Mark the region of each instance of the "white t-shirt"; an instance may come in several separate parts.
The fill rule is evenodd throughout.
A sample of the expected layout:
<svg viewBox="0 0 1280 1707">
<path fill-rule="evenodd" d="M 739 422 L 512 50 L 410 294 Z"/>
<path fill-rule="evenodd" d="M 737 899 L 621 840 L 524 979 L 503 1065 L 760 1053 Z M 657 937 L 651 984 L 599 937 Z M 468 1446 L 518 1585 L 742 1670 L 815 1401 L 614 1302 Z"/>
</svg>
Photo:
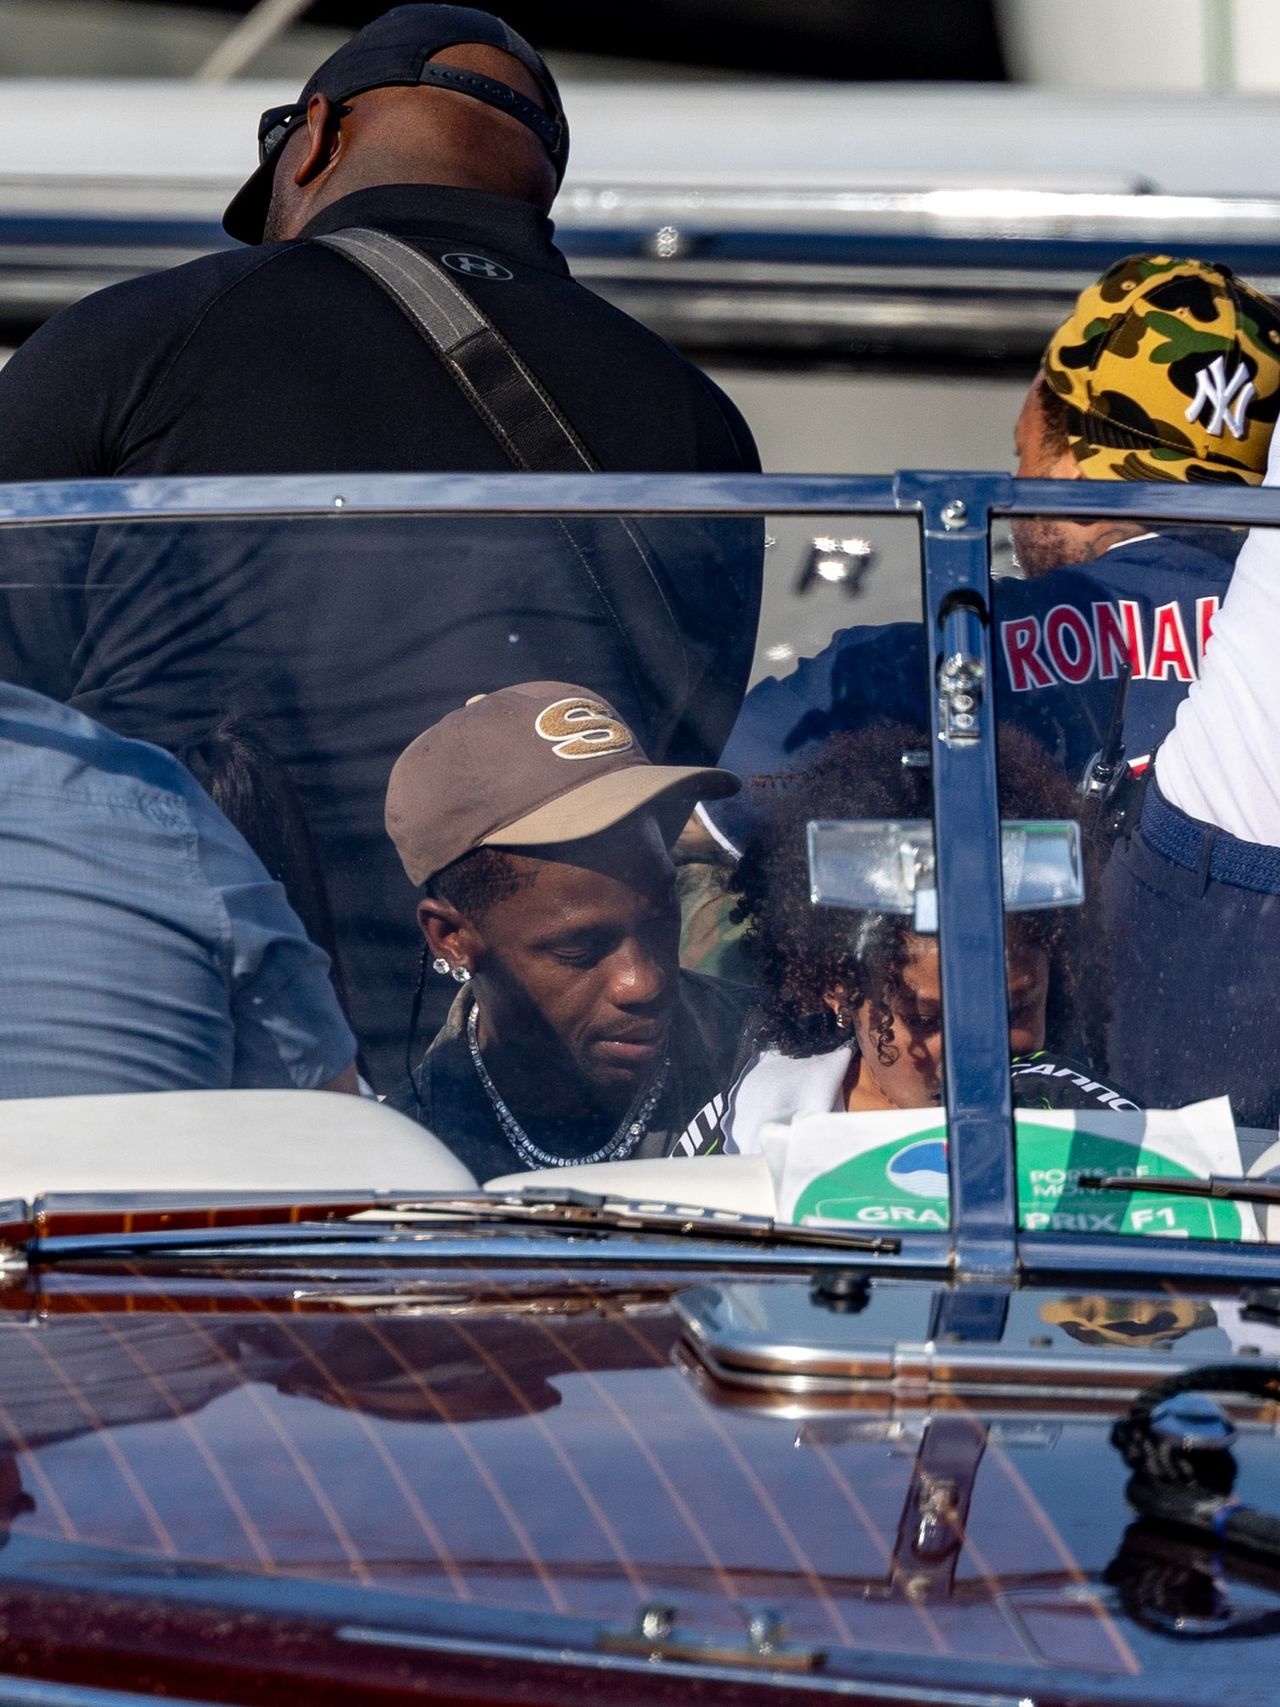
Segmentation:
<svg viewBox="0 0 1280 1707">
<path fill-rule="evenodd" d="M 1174 728 L 1157 753 L 1156 776 L 1163 796 L 1190 817 L 1217 826 L 1244 841 L 1280 848 L 1280 528 L 1253 528 L 1241 550 L 1225 598 L 1216 618 L 1199 677 L 1179 707 Z M 1272 440 L 1265 486 L 1280 486 L 1280 435 Z"/>
<path fill-rule="evenodd" d="M 844 1111 L 843 1083 L 854 1052 L 850 1045 L 817 1056 L 790 1058 L 771 1048 L 757 1052 L 743 1070 L 731 1092 L 721 1122 L 726 1152 L 748 1154 L 762 1153 L 761 1132 L 767 1122 L 797 1114 L 840 1112 Z"/>
</svg>

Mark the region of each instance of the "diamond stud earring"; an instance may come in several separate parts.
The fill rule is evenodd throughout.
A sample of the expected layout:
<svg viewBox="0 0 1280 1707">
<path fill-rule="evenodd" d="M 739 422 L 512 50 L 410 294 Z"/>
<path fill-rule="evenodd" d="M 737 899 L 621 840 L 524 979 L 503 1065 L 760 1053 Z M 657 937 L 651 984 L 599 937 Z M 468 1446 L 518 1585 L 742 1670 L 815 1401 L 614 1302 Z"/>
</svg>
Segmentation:
<svg viewBox="0 0 1280 1707">
<path fill-rule="evenodd" d="M 451 966 L 447 959 L 441 956 L 437 956 L 431 962 L 432 970 L 437 974 L 442 976 L 450 974 Z"/>
<path fill-rule="evenodd" d="M 472 975 L 469 969 L 463 965 L 456 965 L 451 968 L 451 975 L 454 980 L 460 984 L 464 984 L 470 980 Z"/>
</svg>

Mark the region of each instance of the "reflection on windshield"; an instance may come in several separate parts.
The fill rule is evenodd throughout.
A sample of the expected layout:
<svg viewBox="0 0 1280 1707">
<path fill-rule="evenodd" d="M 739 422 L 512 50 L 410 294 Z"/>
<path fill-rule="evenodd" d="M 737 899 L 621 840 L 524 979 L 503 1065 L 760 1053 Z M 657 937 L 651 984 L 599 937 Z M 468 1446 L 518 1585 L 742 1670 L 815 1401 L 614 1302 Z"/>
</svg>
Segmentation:
<svg viewBox="0 0 1280 1707">
<path fill-rule="evenodd" d="M 521 680 L 557 681 L 589 689 L 615 708 L 655 762 L 710 763 L 719 755 L 746 687 L 758 609 L 762 529 L 758 523 L 654 518 L 641 527 L 607 517 L 560 525 L 556 520 L 297 520 L 9 530 L 4 537 L 4 575 L 14 586 L 0 640 L 0 677 L 65 702 L 114 732 L 184 754 L 203 748 L 228 714 L 236 720 L 234 739 L 255 743 L 255 764 L 222 742 L 214 791 L 237 802 L 236 820 L 268 862 L 289 859 L 290 890 L 314 931 L 318 911 L 297 835 L 281 848 L 256 832 L 288 812 L 273 802 L 282 771 L 302 801 L 323 868 L 350 1015 L 368 1076 L 385 1092 L 403 1077 L 406 1006 L 413 984 L 414 897 L 382 825 L 387 779 L 398 756 L 415 737 L 476 694 Z M 448 1005 L 433 994 L 426 1016 L 438 1026 Z M 281 1082 L 316 1083 L 309 1066 Z M 232 1083 L 263 1082 L 233 1071 Z"/>
<path fill-rule="evenodd" d="M 80 614 L 71 704 L 10 681 L 4 688 L 11 848 L 3 880 L 23 917 L 5 1002 L 7 1095 L 230 1084 L 356 1088 L 356 1071 L 390 1108 L 440 1135 L 477 1180 L 590 1162 L 740 1154 L 767 1157 L 782 1213 L 896 1230 L 944 1229 L 950 1221 L 939 939 L 926 916 L 812 905 L 806 836 L 813 821 L 929 822 L 933 798 L 922 629 L 909 623 L 838 630 L 839 667 L 765 679 L 747 695 L 722 764 L 710 763 L 728 720 L 698 698 L 664 736 L 620 668 L 612 697 L 588 678 L 553 672 L 466 695 L 421 681 L 414 652 L 392 623 L 364 643 L 373 668 L 349 680 L 324 661 L 301 616 L 319 595 L 315 567 L 330 524 L 270 521 L 12 530 L 3 535 L 12 588 L 11 673 L 31 672 L 21 638 L 60 601 Z M 1252 1211 L 1098 1202 L 1074 1182 L 1089 1167 L 1124 1171 L 1125 1156 L 1083 1150 L 1076 1127 L 1230 1090 L 1221 1071 L 1174 1095 L 1122 1049 L 1125 1017 L 1145 1010 L 1121 976 L 1110 907 L 1142 772 L 1132 768 L 1116 797 L 1082 806 L 1079 786 L 1115 714 L 1120 666 L 1072 684 L 1062 666 L 1087 603 L 1095 664 L 1109 630 L 1102 567 L 1165 548 L 1165 531 L 1120 543 L 1091 565 L 996 584 L 1000 800 L 1004 820 L 1083 824 L 1084 904 L 1010 913 L 1006 933 L 1011 1081 L 1025 1148 L 1033 1115 L 1053 1115 L 1018 1176 L 1023 1226 L 1035 1230 L 1251 1236 Z M 426 553 L 455 546 L 462 523 L 429 518 L 343 521 L 342 550 L 404 600 Z M 221 573 L 244 595 L 267 561 L 275 577 L 256 595 L 268 628 L 290 614 L 306 666 L 231 622 L 214 594 Z M 1204 1120 L 1199 1145 L 1131 1155 L 1135 1168 L 1244 1171 L 1266 1146 L 1236 1151 Z M 685 542 L 729 576 L 759 548 L 760 523 L 707 520 Z M 508 611 L 505 645 L 530 662 L 575 658 L 572 624 L 519 628 Z M 1146 671 L 1123 706 L 1126 751 L 1167 689 Z M 1240 537 L 1201 530 L 1176 559 L 1224 566 Z M 64 1049 L 66 1009 L 83 1016 L 79 1049 Z M 520 520 L 492 524 L 514 552 Z M 1140 637 L 1156 617 L 1134 600 Z"/>
<path fill-rule="evenodd" d="M 1039 693 L 1076 694 L 1083 707 L 1102 691 L 1122 736 L 1123 762 L 1086 808 L 1094 871 L 1096 976 L 1086 992 L 1089 1020 L 1105 1070 L 1139 1108 L 1197 1111 L 1185 1117 L 1150 1116 L 1141 1128 L 1099 1124 L 1097 1163 L 1106 1173 L 1172 1176 L 1266 1172 L 1273 1166 L 1280 1104 L 1280 1058 L 1270 1012 L 1269 983 L 1279 912 L 1274 822 L 1265 819 L 1269 786 L 1257 761 L 1268 739 L 1262 702 L 1272 671 L 1258 669 L 1258 643 L 1271 625 L 1270 535 L 1260 529 L 1241 550 L 1242 530 L 1032 519 L 1015 523 L 1015 539 L 1033 577 L 1022 584 L 1022 613 L 998 625 L 1006 668 L 998 704 L 1002 720 L 1020 721 L 1019 701 Z M 1080 1144 L 1040 1216 L 1023 1224 L 1060 1230 L 1159 1232 L 1184 1237 L 1251 1239 L 1270 1230 L 1264 1213 L 1137 1193 L 1099 1215 L 1081 1197 L 1075 1181 L 1091 1164 Z M 1044 447 L 1052 432 L 1052 409 L 1023 417 L 1024 445 Z M 1232 634 L 1242 638 L 1243 653 L 1231 656 Z"/>
<path fill-rule="evenodd" d="M 921 819 L 931 812 L 928 731 L 918 727 L 886 725 L 833 736 L 809 765 L 763 790 L 760 821 L 746 842 L 735 882 L 762 990 L 758 1052 L 737 1087 L 732 1133 L 740 1149 L 758 1148 L 762 1123 L 794 1110 L 865 1112 L 938 1106 L 942 1099 L 941 998 L 937 937 L 919 932 L 907 916 L 871 912 L 855 913 L 811 905 L 805 832 L 812 821 Z M 1087 982 L 1091 937 L 1080 914 L 1065 908 L 1013 916 L 1006 934 L 1012 1056 L 1041 1055 L 1047 1048 L 1090 1057 L 1096 1052 L 1080 997 Z M 1059 819 L 1074 817 L 1076 800 L 1064 776 L 1039 760 L 1030 740 L 1009 731 L 1004 743 L 1002 811 L 1008 818 Z M 1051 1080 L 1054 1090 L 1069 1083 L 1064 1076 Z"/>
<path fill-rule="evenodd" d="M 529 678 L 559 685 L 520 724 L 528 749 L 548 761 L 524 798 L 500 800 L 500 744 L 491 753 L 492 787 L 474 803 L 469 840 L 443 829 L 449 799 L 460 809 L 479 781 L 465 752 L 455 752 L 425 813 L 441 823 L 439 870 L 594 771 L 657 759 L 688 770 L 663 797 L 690 807 L 689 780 L 720 752 L 745 686 L 756 626 L 762 532 L 758 521 L 651 520 L 643 528 L 608 517 L 561 526 L 557 521 L 273 522 L 10 529 L 3 538 L 8 614 L 2 643 L 11 787 L 31 805 L 9 828 L 23 855 L 6 872 L 23 925 L 5 998 L 7 1095 L 255 1084 L 354 1088 L 353 1059 L 380 1094 L 397 1094 L 406 1076 L 406 1035 L 422 936 L 416 914 L 428 873 L 409 880 L 383 824 L 389 773 L 413 740 L 478 694 Z M 511 1025 L 541 1016 L 527 1038 L 529 1058 L 555 1040 L 530 1118 L 574 1127 L 532 1139 L 537 1149 L 593 1154 L 603 1117 L 629 1153 L 669 1088 L 660 1130 L 676 1135 L 718 1087 L 695 1099 L 680 1059 L 666 1063 L 665 1032 L 674 1009 L 676 918 L 664 826 L 625 839 L 631 866 L 609 895 L 574 895 L 573 945 L 536 946 L 546 963 L 617 961 L 618 1001 L 601 992 L 547 1018 L 541 998 L 516 1014 L 521 991 L 493 1009 L 509 1040 L 497 1072 L 511 1071 Z M 642 786 L 588 822 L 567 809 L 553 839 L 582 841 L 651 804 Z M 445 1022 L 456 986 L 434 974 L 422 989 L 419 1047 Z M 604 1107 L 546 1094 L 565 1060 L 588 1060 L 569 1088 L 608 1079 Z M 179 754 L 226 816 L 220 817 L 171 760 L 106 736 L 105 730 Z M 652 588 L 620 628 L 611 599 L 637 574 Z M 64 1061 L 64 1014 L 78 1007 L 82 1023 L 75 1059 Z M 594 706 L 625 734 L 573 720 Z M 306 932 L 299 931 L 267 877 L 281 880 Z M 60 799 L 64 823 L 41 823 L 41 801 Z M 85 940 L 111 946 L 101 966 L 85 961 Z M 225 821 L 229 817 L 267 868 L 251 861 Z M 467 900 L 468 874 L 444 880 Z M 604 938 L 613 931 L 625 947 L 619 961 Z M 307 938 L 330 954 L 331 979 Z M 502 1164 L 523 1160 L 508 1143 Z"/>
<path fill-rule="evenodd" d="M 753 517 L 351 517 L 12 527 L 3 533 L 4 906 L 8 973 L 0 994 L 0 1088 L 7 1097 L 233 1086 L 363 1089 L 442 1138 L 477 1181 L 568 1165 L 730 1155 L 766 1157 L 783 1212 L 923 1229 L 949 1224 L 941 954 L 920 865 L 933 805 L 926 637 L 919 623 L 852 622 L 875 581 L 812 572 L 841 526 L 763 579 L 771 635 L 797 610 L 833 630 L 824 652 L 748 689 L 761 595 L 764 523 Z M 1083 833 L 1083 904 L 1009 911 L 1005 934 L 1011 1088 L 1019 1116 L 1019 1209 L 1026 1230 L 1253 1238 L 1270 1217 L 1190 1200 L 1103 1202 L 1078 1185 L 1081 1171 L 1235 1174 L 1273 1166 L 1280 1066 L 1268 1005 L 1280 833 L 1267 813 L 1271 715 L 1264 699 L 1270 548 L 1236 528 L 1152 526 L 1109 517 L 1015 517 L 1017 572 L 991 582 L 1001 817 Z M 1015 428 L 1021 472 L 1047 479 L 1151 477 L 1258 482 L 1270 441 L 1257 425 L 1280 392 L 1280 360 L 1257 344 L 1264 304 L 1225 269 L 1148 257 L 1121 263 L 1089 289 L 1048 348 Z M 917 825 L 914 913 L 814 904 L 809 827 L 849 821 Z M 1252 376 L 1218 411 L 1198 376 L 1239 359 Z"/>
</svg>

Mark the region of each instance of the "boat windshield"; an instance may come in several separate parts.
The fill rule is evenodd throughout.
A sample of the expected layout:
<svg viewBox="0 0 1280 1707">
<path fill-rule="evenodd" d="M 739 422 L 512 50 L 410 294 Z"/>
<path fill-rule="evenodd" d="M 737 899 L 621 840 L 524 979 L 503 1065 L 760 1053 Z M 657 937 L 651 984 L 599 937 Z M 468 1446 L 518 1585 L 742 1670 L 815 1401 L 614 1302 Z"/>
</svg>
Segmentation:
<svg viewBox="0 0 1280 1707">
<path fill-rule="evenodd" d="M 894 511 L 890 481 L 737 483 L 733 509 L 715 509 L 711 481 L 632 481 L 644 502 L 603 511 L 599 485 L 578 481 L 594 511 L 517 502 L 506 480 L 361 479 L 14 489 L 0 540 L 0 730 L 6 794 L 0 884 L 7 969 L 0 1009 L 0 1095 L 10 1099 L 242 1088 L 361 1089 L 441 1144 L 476 1182 L 571 1164 L 764 1154 L 795 1114 L 863 1113 L 879 1132 L 923 1114 L 935 1147 L 943 1144 L 942 1020 L 936 933 L 897 846 L 888 855 L 899 894 L 813 905 L 809 825 L 864 820 L 933 832 L 928 690 L 918 520 Z M 188 1177 L 157 1158 L 145 1186 L 460 1188 L 466 1175 L 364 1177 L 357 1154 L 336 1177 L 299 1174 L 264 1149 L 259 1177 Z M 945 1230 L 948 1210 L 924 1203 L 920 1215 L 883 1212 L 899 1229 Z M 113 1184 L 101 1167 L 90 1180 L 55 1169 L 35 1182 L 48 1191 Z M 25 1174 L 2 1194 L 31 1195 Z"/>
<path fill-rule="evenodd" d="M 1177 495 L 1165 520 L 1132 519 L 1113 482 L 1050 513 L 1065 484 L 911 475 L 891 478 L 372 478 L 12 488 L 0 537 L 0 750 L 5 786 L 0 894 L 7 967 L 0 1003 L 0 1095 L 25 1108 L 89 1094 L 290 1088 L 375 1097 L 345 1154 L 337 1115 L 278 1123 L 274 1148 L 231 1116 L 221 1172 L 158 1161 L 85 1171 L 85 1141 L 61 1170 L 43 1138 L 0 1195 L 91 1189 L 451 1191 L 499 1180 L 678 1199 L 676 1174 L 581 1179 L 600 1164 L 698 1161 L 686 1201 L 782 1220 L 841 1223 L 873 1234 L 1264 1240 L 1280 1208 L 1122 1180 L 1268 1177 L 1279 1163 L 1280 1073 L 1268 999 L 1280 831 L 1270 831 L 1266 706 L 1232 687 L 1240 643 L 1206 676 L 1236 555 L 1264 494 Z M 91 1128 L 106 1106 L 86 1103 L 62 1130 Z M 732 1159 L 730 1199 L 704 1182 Z"/>
<path fill-rule="evenodd" d="M 1148 520 L 1131 491 L 1129 504 L 1013 516 L 993 533 L 991 606 L 1002 809 L 1022 816 L 1027 790 L 1036 796 L 1039 815 L 1079 821 L 1082 905 L 1006 916 L 1006 942 L 1055 1047 L 1028 1048 L 1014 1063 L 1019 1224 L 1026 1235 L 1133 1235 L 1249 1243 L 1280 1234 L 1274 1205 L 1241 1200 L 1229 1183 L 1248 1175 L 1265 1184 L 1279 1165 L 1280 1061 L 1271 997 L 1272 947 L 1280 911 L 1274 777 L 1273 671 L 1256 666 L 1266 607 L 1257 590 L 1280 536 L 1243 526 L 1259 495 L 1236 491 L 1236 521 L 1189 513 Z M 1252 588 L 1232 579 L 1237 562 L 1252 561 Z M 1190 1182 L 1216 1176 L 1225 1182 L 1211 1195 Z"/>
</svg>

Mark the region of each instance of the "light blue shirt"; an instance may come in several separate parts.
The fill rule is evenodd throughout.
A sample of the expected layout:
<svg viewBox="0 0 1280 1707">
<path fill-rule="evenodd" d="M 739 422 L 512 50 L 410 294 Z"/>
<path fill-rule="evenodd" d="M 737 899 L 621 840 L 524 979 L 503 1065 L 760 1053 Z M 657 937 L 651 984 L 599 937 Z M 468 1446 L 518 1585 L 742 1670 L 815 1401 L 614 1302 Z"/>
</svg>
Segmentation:
<svg viewBox="0 0 1280 1707">
<path fill-rule="evenodd" d="M 356 1049 L 327 974 L 328 964 L 253 851 L 178 761 L 158 747 L 116 736 L 92 720 L 41 695 L 0 681 L 0 1098 L 199 1088 L 316 1088 L 345 1070 Z"/>
</svg>

